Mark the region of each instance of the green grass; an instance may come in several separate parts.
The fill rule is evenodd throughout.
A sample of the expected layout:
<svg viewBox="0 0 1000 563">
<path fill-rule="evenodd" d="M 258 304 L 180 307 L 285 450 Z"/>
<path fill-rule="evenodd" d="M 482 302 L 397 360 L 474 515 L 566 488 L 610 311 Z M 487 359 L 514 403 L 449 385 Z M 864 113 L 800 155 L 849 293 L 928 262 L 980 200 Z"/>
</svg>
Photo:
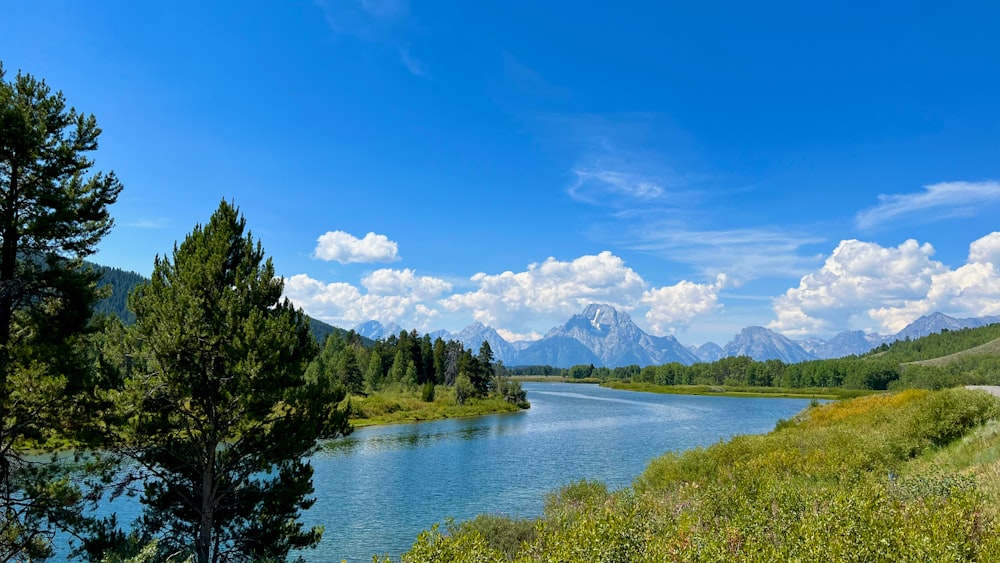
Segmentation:
<svg viewBox="0 0 1000 563">
<path fill-rule="evenodd" d="M 805 562 L 1000 561 L 1000 421 L 1000 400 L 982 392 L 954 389 L 941 391 L 912 390 L 857 398 L 811 407 L 766 435 L 741 436 L 712 446 L 667 454 L 653 462 L 631 487 L 615 492 L 596 482 L 578 482 L 551 494 L 545 504 L 544 515 L 536 521 L 492 517 L 423 532 L 401 562 L 418 563 L 437 561 L 470 562 L 748 562 L 797 561 Z"/>
<path fill-rule="evenodd" d="M 435 390 L 435 401 L 426 403 L 420 399 L 420 390 L 398 389 L 383 391 L 366 396 L 351 396 L 350 401 L 352 414 L 350 420 L 351 424 L 357 427 L 376 425 L 409 423 L 443 419 L 478 416 L 487 414 L 516 412 L 522 409 L 518 406 L 495 396 L 471 399 L 461 405 L 457 404 L 453 388 L 438 385 Z"/>
<path fill-rule="evenodd" d="M 660 385 L 642 382 L 628 382 L 612 380 L 602 382 L 602 386 L 623 390 L 664 394 L 697 395 L 704 395 L 740 397 L 842 399 L 874 394 L 879 392 L 867 390 L 855 390 L 840 388 L 789 388 L 775 387 L 688 385 Z"/>
<path fill-rule="evenodd" d="M 937 358 L 919 361 L 911 362 L 911 364 L 938 367 L 949 366 L 970 357 L 981 356 L 1000 356 L 1000 337 L 984 344 L 962 351 Z"/>
</svg>

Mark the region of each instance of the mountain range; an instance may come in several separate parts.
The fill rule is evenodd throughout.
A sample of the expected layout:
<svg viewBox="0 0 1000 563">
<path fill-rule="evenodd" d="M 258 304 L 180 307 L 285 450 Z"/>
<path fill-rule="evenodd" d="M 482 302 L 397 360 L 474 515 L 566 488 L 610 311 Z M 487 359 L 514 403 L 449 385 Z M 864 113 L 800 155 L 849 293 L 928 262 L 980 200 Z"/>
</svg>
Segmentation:
<svg viewBox="0 0 1000 563">
<path fill-rule="evenodd" d="M 495 358 L 508 366 L 529 365 L 547 365 L 564 368 L 580 364 L 592 364 L 598 367 L 617 367 L 635 364 L 643 366 L 676 362 L 687 365 L 699 362 L 711 362 L 728 356 L 748 356 L 759 361 L 775 359 L 790 363 L 863 354 L 879 346 L 898 340 L 918 338 L 942 331 L 978 327 L 1000 322 L 1000 317 L 956 318 L 940 313 L 922 316 L 894 335 L 882 335 L 857 331 L 842 332 L 827 340 L 817 338 L 795 341 L 764 327 L 746 327 L 723 347 L 711 342 L 697 346 L 685 347 L 672 336 L 656 336 L 645 333 L 633 322 L 628 314 L 609 305 L 591 304 L 564 324 L 550 330 L 540 340 L 511 342 L 506 340 L 493 328 L 477 322 L 456 333 L 437 331 L 431 335 L 459 341 L 476 352 L 484 341 L 489 343 Z M 355 326 L 355 331 L 370 338 L 380 338 L 399 332 L 399 327 L 393 323 L 386 326 L 374 320 Z"/>
<path fill-rule="evenodd" d="M 441 330 L 430 333 L 432 339 L 458 340 L 467 348 L 478 351 L 483 341 L 488 342 L 496 359 L 509 366 L 526 365 L 547 365 L 566 368 L 578 364 L 591 364 L 602 367 L 616 367 L 634 364 L 642 366 L 676 362 L 688 365 L 698 362 L 712 362 L 723 357 L 743 355 L 759 360 L 777 359 L 786 363 L 863 354 L 877 347 L 897 340 L 914 339 L 942 331 L 979 327 L 1000 322 L 1000 317 L 956 318 L 940 313 L 922 316 L 892 336 L 846 330 L 827 340 L 816 338 L 794 341 L 764 327 L 746 327 L 723 347 L 711 342 L 698 346 L 684 347 L 672 336 L 656 336 L 645 333 L 631 319 L 629 315 L 608 305 L 592 304 L 563 324 L 548 331 L 541 340 L 508 342 L 493 328 L 477 322 L 456 333 Z M 111 292 L 94 308 L 99 312 L 119 315 L 127 324 L 135 319 L 126 307 L 127 296 L 134 287 L 146 280 L 140 274 L 88 263 L 102 276 L 99 285 L 111 287 Z M 373 320 L 355 326 L 354 331 L 365 339 L 382 339 L 405 330 L 396 323 L 383 324 Z M 344 330 L 312 318 L 310 325 L 315 337 L 321 342 L 332 332 Z"/>
</svg>

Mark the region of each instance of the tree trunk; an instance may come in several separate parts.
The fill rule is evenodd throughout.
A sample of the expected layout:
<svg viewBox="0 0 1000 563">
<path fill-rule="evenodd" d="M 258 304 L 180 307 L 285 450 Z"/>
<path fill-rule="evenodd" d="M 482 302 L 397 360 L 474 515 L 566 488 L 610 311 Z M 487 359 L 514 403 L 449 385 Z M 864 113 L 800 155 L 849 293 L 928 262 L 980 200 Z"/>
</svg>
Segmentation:
<svg viewBox="0 0 1000 563">
<path fill-rule="evenodd" d="M 198 563 L 213 563 L 216 555 L 212 553 L 212 532 L 214 525 L 214 493 L 216 446 L 212 443 L 207 453 L 207 462 L 202 478 L 202 494 L 201 521 L 199 526 L 196 549 L 196 559 Z"/>
</svg>

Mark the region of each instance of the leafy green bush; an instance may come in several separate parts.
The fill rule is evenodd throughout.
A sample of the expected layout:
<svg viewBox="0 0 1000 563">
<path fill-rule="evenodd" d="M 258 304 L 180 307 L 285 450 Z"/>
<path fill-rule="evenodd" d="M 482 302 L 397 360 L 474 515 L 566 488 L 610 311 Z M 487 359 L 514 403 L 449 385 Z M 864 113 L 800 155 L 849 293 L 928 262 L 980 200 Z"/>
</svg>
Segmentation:
<svg viewBox="0 0 1000 563">
<path fill-rule="evenodd" d="M 513 560 L 522 547 L 536 539 L 536 520 L 511 518 L 499 515 L 482 514 L 473 519 L 451 527 L 452 533 L 478 533 L 484 538 L 489 549 L 504 553 L 509 560 Z"/>
</svg>

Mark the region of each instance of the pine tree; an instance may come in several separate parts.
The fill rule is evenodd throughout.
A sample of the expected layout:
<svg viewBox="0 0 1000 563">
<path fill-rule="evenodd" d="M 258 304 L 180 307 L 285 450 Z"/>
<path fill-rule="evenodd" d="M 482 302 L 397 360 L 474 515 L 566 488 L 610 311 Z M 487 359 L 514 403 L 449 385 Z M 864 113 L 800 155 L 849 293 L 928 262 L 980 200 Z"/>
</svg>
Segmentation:
<svg viewBox="0 0 1000 563">
<path fill-rule="evenodd" d="M 345 410 L 336 408 L 346 394 L 326 373 L 305 378 L 307 364 L 317 351 L 304 314 L 282 298 L 283 284 L 258 243 L 254 243 L 237 208 L 223 201 L 206 226 L 198 225 L 173 252 L 172 259 L 156 257 L 151 282 L 138 287 L 129 300 L 137 321 L 131 329 L 130 350 L 136 368 L 118 397 L 121 424 L 113 435 L 116 451 L 142 466 L 144 516 L 138 529 L 147 538 L 157 538 L 159 548 L 168 553 L 190 552 L 198 563 L 229 561 L 284 560 L 291 549 L 315 546 L 323 532 L 320 528 L 304 529 L 297 517 L 313 504 L 312 468 L 306 457 L 317 448 L 317 439 L 337 437 L 350 431 Z"/>
<path fill-rule="evenodd" d="M 122 186 L 113 174 L 90 173 L 94 162 L 86 155 L 97 149 L 100 131 L 94 117 L 66 107 L 64 96 L 30 75 L 20 73 L 9 83 L 0 63 L 0 560 L 43 558 L 49 554 L 51 526 L 79 500 L 73 487 L 51 482 L 52 468 L 26 462 L 21 452 L 26 442 L 41 442 L 72 431 L 82 404 L 71 397 L 90 386 L 82 339 L 96 296 L 96 274 L 80 266 L 113 224 L 107 209 L 117 198 Z"/>
</svg>

